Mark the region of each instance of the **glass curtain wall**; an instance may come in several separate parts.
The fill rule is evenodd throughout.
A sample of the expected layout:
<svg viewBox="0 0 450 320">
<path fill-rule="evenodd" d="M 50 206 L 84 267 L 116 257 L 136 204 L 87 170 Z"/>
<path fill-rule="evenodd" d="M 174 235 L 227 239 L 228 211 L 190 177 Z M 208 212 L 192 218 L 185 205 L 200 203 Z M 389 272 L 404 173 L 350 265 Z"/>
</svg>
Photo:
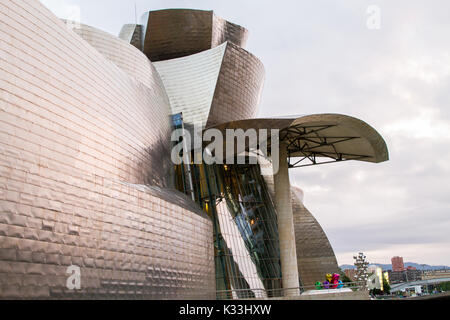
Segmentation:
<svg viewBox="0 0 450 320">
<path fill-rule="evenodd" d="M 190 165 L 183 164 L 175 166 L 176 178 L 175 184 L 177 189 L 191 197 L 199 204 L 212 220 L 214 229 L 214 238 L 216 281 L 217 298 L 261 298 L 281 295 L 281 272 L 276 213 L 265 182 L 261 174 L 259 165 L 244 164 L 234 165 L 194 165 L 191 161 Z M 181 114 L 173 116 L 173 127 L 178 128 L 184 128 Z"/>
<path fill-rule="evenodd" d="M 180 191 L 190 194 L 187 172 L 191 171 L 195 197 L 197 201 L 212 219 L 214 227 L 215 263 L 216 267 L 216 289 L 218 293 L 218 298 L 244 298 L 274 296 L 278 296 L 281 285 L 281 274 L 276 215 L 272 202 L 258 165 L 191 165 L 189 171 L 182 165 L 175 167 L 177 180 L 176 185 Z"/>
</svg>

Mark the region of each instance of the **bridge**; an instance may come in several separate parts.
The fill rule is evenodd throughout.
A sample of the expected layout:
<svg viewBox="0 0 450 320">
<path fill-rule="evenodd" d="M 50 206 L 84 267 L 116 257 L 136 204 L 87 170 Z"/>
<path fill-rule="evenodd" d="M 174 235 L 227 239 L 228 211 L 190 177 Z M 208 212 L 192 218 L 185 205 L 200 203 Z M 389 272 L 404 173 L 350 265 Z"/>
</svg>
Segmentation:
<svg viewBox="0 0 450 320">
<path fill-rule="evenodd" d="M 407 288 L 417 286 L 430 285 L 442 283 L 446 282 L 450 282 L 450 277 L 445 277 L 447 278 L 430 279 L 426 280 L 413 281 L 404 283 L 394 284 L 391 285 L 391 292 L 395 292 L 404 290 Z"/>
</svg>

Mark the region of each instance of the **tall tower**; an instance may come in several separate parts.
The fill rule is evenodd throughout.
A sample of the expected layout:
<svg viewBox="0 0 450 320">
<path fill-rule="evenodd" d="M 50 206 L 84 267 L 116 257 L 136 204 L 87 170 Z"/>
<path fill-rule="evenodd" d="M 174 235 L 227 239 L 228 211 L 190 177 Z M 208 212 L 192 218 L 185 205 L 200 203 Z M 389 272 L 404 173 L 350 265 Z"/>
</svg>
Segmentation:
<svg viewBox="0 0 450 320">
<path fill-rule="evenodd" d="M 392 269 L 394 271 L 404 271 L 405 269 L 403 259 L 403 257 L 396 256 L 392 258 L 391 257 Z"/>
</svg>

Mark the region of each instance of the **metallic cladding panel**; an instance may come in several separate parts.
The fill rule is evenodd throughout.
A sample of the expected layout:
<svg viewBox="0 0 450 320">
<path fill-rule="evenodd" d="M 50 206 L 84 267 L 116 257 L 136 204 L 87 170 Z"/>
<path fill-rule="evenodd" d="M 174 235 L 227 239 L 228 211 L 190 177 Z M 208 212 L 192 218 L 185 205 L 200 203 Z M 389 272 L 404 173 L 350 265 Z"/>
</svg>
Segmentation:
<svg viewBox="0 0 450 320">
<path fill-rule="evenodd" d="M 318 281 L 324 281 L 326 273 L 338 273 L 338 264 L 334 252 L 328 239 L 325 233 L 320 225 L 314 217 L 302 203 L 294 191 L 291 191 L 294 220 L 295 237 L 297 252 L 297 259 L 299 275 L 303 286 L 312 286 Z"/>
<path fill-rule="evenodd" d="M 334 252 L 328 239 L 325 233 L 320 225 L 310 212 L 304 206 L 297 195 L 293 187 L 291 188 L 291 198 L 293 210 L 294 226 L 298 269 L 300 281 L 303 286 L 313 286 L 318 281 L 324 281 L 324 276 L 328 273 L 333 273 L 338 272 L 338 264 Z M 274 197 L 274 186 L 273 177 L 264 176 L 271 196 Z"/>
<path fill-rule="evenodd" d="M 13 0 L 1 3 L 0 9 L 0 122 L 0 298 L 214 298 L 215 282 L 211 221 L 185 197 L 162 188 L 172 167 L 168 161 L 170 123 L 168 117 L 168 101 L 160 84 L 150 88 L 133 79 L 70 30 L 37 0 Z M 71 264 L 81 267 L 81 291 L 66 289 L 67 269 Z M 134 184 L 149 183 L 155 187 Z"/>
<path fill-rule="evenodd" d="M 119 34 L 119 38 L 123 40 L 137 48 L 138 50 L 142 51 L 143 47 L 143 27 L 142 25 L 132 24 L 125 24 L 122 28 Z"/>
<path fill-rule="evenodd" d="M 109 34 L 105 32 L 87 25 L 70 23 L 71 26 L 75 26 L 72 30 L 93 47 L 107 59 L 112 62 L 118 67 L 132 77 L 152 89 L 157 87 L 158 93 L 162 99 L 165 98 L 164 88 L 158 74 L 153 66 L 146 56 L 136 48 L 129 44 L 131 40 L 126 42 L 122 39 Z M 162 107 L 167 107 L 166 101 L 161 101 Z M 122 30 L 122 37 L 126 31 Z M 66 24 L 70 21 L 63 20 Z M 135 27 L 140 27 L 135 25 Z"/>
<path fill-rule="evenodd" d="M 172 59 L 197 53 L 206 50 L 211 49 L 212 11 L 207 11 L 183 9 L 171 9 L 167 10 L 150 11 L 144 43 L 144 53 L 148 56 L 151 61 L 158 61 Z"/>
<path fill-rule="evenodd" d="M 103 298 L 144 298 L 148 299 L 177 298 L 214 298 L 215 289 L 211 222 L 199 213 L 195 213 L 154 194 L 143 186 L 130 186 L 93 176 L 77 180 L 78 187 L 61 183 L 53 183 L 52 187 L 60 191 L 40 187 L 45 183 L 49 183 L 49 178 L 30 176 L 33 180 L 40 182 L 41 186 L 31 185 L 29 193 L 25 193 L 26 188 L 15 180 L 8 180 L 8 197 L 1 200 L 2 210 L 0 229 L 0 298 Z M 81 291 L 66 289 L 67 274 L 66 270 L 71 264 L 81 268 Z M 10 175 L 18 180 L 21 172 L 17 171 Z"/>
<path fill-rule="evenodd" d="M 238 46 L 228 42 L 217 84 L 207 124 L 207 127 L 209 127 L 231 121 L 254 118 L 257 113 L 265 77 L 265 72 L 263 64 L 253 55 Z"/>
<path fill-rule="evenodd" d="M 230 121 L 252 118 L 256 115 L 264 81 L 264 68 L 261 62 L 254 56 L 238 46 L 227 42 L 215 48 L 185 57 L 163 61 L 153 63 L 160 74 L 170 100 L 171 114 L 183 112 L 183 121 L 188 124 L 199 124 L 205 127 Z"/>
<path fill-rule="evenodd" d="M 171 114 L 183 113 L 183 121 L 187 124 L 197 124 L 203 127 L 206 125 L 216 87 L 217 82 L 223 59 L 226 48 L 226 43 L 215 48 L 196 54 L 185 57 L 163 61 L 153 63 L 161 77 L 168 95 L 170 102 Z"/>
<path fill-rule="evenodd" d="M 240 26 L 227 21 L 224 19 L 213 14 L 213 25 L 211 45 L 213 47 L 217 46 L 225 42 L 230 42 L 242 48 L 245 48 L 248 37 L 248 30 Z"/>
<path fill-rule="evenodd" d="M 49 161 L 58 163 L 57 167 L 61 170 L 71 171 L 75 170 L 119 180 L 165 186 L 172 169 L 170 158 L 170 136 L 169 107 L 162 83 L 156 77 L 152 89 L 133 79 L 75 34 L 67 29 L 63 23 L 52 16 L 37 13 L 32 16 L 28 12 L 25 16 L 34 22 L 23 25 L 18 12 L 26 12 L 23 6 L 38 6 L 34 1 L 19 3 L 15 2 L 8 3 L 14 8 L 2 21 L 2 32 L 5 36 L 2 52 L 4 68 L 2 78 L 3 100 L 9 108 L 4 111 L 3 126 L 8 133 L 14 133 L 19 141 L 9 144 L 24 147 L 23 157 L 45 165 Z M 32 27 L 36 19 L 40 22 L 36 27 Z M 22 31 L 17 33 L 13 26 Z"/>
<path fill-rule="evenodd" d="M 215 47 L 225 42 L 231 42 L 243 48 L 247 42 L 248 33 L 246 29 L 214 15 L 213 11 L 207 11 L 187 9 L 165 9 L 167 10 L 150 11 L 147 19 L 144 44 L 144 53 L 153 61 L 167 60 L 186 56 L 207 50 Z"/>
</svg>

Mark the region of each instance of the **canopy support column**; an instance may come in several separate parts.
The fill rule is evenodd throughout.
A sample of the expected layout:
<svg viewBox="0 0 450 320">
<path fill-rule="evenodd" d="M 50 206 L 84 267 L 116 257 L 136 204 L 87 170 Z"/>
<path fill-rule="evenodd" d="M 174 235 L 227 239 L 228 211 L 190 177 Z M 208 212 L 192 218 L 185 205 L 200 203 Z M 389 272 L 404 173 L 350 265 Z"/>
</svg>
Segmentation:
<svg viewBox="0 0 450 320">
<path fill-rule="evenodd" d="M 284 142 L 280 142 L 279 158 L 279 170 L 274 176 L 275 203 L 277 214 L 278 229 L 280 249 L 280 253 L 282 276 L 282 284 L 285 291 L 285 296 L 294 296 L 299 295 L 299 282 L 295 239 L 293 215 L 291 200 L 291 194 L 288 168 L 287 153 L 287 146 Z"/>
</svg>

